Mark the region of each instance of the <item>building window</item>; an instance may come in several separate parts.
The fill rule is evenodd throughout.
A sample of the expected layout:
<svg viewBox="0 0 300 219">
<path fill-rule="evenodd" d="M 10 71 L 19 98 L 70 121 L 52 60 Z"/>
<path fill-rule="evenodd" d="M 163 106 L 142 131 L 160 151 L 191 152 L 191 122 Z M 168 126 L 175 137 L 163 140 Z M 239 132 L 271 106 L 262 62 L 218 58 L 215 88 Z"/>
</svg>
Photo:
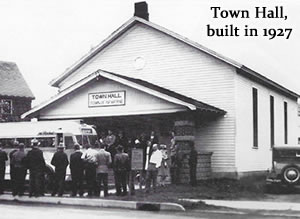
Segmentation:
<svg viewBox="0 0 300 219">
<path fill-rule="evenodd" d="M 288 106 L 287 102 L 284 102 L 284 143 L 287 144 L 288 144 Z"/>
<path fill-rule="evenodd" d="M 6 99 L 0 99 L 0 114 L 4 115 L 4 114 L 8 115 L 6 114 L 12 114 L 12 100 Z"/>
<path fill-rule="evenodd" d="M 252 88 L 252 95 L 253 103 L 252 101 L 253 109 L 253 147 L 256 148 L 258 147 L 258 90 L 256 88 Z"/>
<path fill-rule="evenodd" d="M 275 146 L 274 145 L 274 97 L 272 96 L 270 96 L 270 139 L 271 147 Z"/>
</svg>

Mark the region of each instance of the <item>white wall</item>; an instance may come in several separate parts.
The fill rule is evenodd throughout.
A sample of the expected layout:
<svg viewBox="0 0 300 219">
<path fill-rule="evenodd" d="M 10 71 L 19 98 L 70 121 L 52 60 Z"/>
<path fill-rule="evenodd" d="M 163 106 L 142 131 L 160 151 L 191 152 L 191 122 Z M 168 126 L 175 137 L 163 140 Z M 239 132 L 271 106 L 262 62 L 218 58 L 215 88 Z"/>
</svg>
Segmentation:
<svg viewBox="0 0 300 219">
<path fill-rule="evenodd" d="M 236 78 L 236 163 L 238 172 L 267 170 L 271 165 L 271 154 L 270 125 L 270 95 L 274 96 L 274 113 L 275 141 L 275 145 L 284 145 L 284 101 L 288 102 L 288 145 L 296 145 L 297 141 L 296 132 L 297 122 L 297 102 L 280 94 L 261 85 L 247 79 L 237 73 Z M 258 148 L 253 148 L 253 125 L 252 102 L 252 89 L 254 86 L 258 91 Z"/>
</svg>

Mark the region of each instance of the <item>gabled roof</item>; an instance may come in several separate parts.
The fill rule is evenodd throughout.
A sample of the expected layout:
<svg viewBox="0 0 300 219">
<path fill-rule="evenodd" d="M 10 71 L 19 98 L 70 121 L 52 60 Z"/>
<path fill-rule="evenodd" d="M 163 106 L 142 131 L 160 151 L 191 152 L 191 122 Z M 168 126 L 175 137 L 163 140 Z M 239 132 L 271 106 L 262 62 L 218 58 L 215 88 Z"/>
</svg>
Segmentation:
<svg viewBox="0 0 300 219">
<path fill-rule="evenodd" d="M 34 114 L 57 101 L 67 95 L 83 86 L 94 79 L 100 76 L 120 83 L 126 85 L 130 87 L 144 92 L 157 97 L 178 105 L 184 106 L 191 110 L 198 110 L 206 112 L 209 112 L 217 114 L 222 115 L 226 113 L 225 111 L 193 99 L 174 92 L 158 86 L 142 80 L 135 79 L 106 71 L 102 70 L 98 70 L 62 91 L 47 101 L 35 107 L 21 116 L 21 118 L 24 118 Z"/>
<path fill-rule="evenodd" d="M 89 60 L 97 54 L 103 49 L 129 29 L 135 24 L 140 23 L 152 28 L 163 33 L 180 41 L 220 60 L 236 68 L 238 73 L 258 82 L 263 84 L 290 97 L 294 98 L 300 98 L 300 95 L 284 87 L 262 75 L 233 60 L 222 55 L 182 36 L 165 28 L 151 22 L 138 17 L 134 16 L 125 23 L 108 37 L 104 40 L 92 50 L 71 66 L 64 72 L 56 78 L 51 81 L 50 85 L 58 88 L 60 83 Z"/>
<path fill-rule="evenodd" d="M 24 79 L 18 68 L 16 64 L 12 62 L 8 62 L 0 61 L 0 96 L 19 97 L 23 97 L 33 99 L 35 98 L 33 94 L 28 85 Z"/>
<path fill-rule="evenodd" d="M 163 33 L 168 35 L 185 43 L 204 52 L 221 60 L 227 63 L 236 67 L 241 67 L 242 65 L 211 50 L 178 34 L 158 25 L 146 20 L 134 16 L 125 23 L 110 35 L 92 50 L 90 51 L 79 60 L 71 66 L 64 72 L 56 78 L 51 81 L 50 85 L 55 87 L 59 87 L 60 82 L 66 78 L 79 68 L 89 60 L 112 42 L 137 23 L 141 23 Z"/>
</svg>

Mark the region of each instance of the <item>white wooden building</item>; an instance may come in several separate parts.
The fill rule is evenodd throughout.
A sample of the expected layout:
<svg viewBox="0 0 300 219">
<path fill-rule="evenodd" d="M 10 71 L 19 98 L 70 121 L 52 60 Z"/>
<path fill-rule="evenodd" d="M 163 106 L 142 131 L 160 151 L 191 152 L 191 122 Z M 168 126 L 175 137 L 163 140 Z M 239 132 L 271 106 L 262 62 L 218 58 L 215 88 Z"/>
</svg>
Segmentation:
<svg viewBox="0 0 300 219">
<path fill-rule="evenodd" d="M 160 26 L 140 17 L 134 16 L 91 51 L 51 82 L 52 86 L 59 88 L 59 93 L 54 97 L 24 114 L 23 117 L 37 118 L 42 120 L 83 118 L 88 121 L 106 124 L 116 124 L 123 127 L 137 130 L 148 125 L 160 132 L 161 141 L 167 141 L 163 134 L 168 128 L 172 129 L 174 122 L 182 118 L 192 121 L 195 129 L 193 133 L 197 150 L 212 152 L 212 171 L 215 176 L 238 176 L 249 172 L 264 171 L 271 166 L 271 151 L 272 145 L 297 145 L 297 99 L 299 95 L 243 65 L 225 57 Z"/>
</svg>

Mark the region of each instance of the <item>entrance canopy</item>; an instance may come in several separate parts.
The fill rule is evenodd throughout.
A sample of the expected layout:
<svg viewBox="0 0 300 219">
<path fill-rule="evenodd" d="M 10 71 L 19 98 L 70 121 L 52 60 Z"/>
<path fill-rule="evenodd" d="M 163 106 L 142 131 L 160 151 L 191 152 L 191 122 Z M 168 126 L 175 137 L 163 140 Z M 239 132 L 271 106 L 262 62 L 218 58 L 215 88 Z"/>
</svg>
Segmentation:
<svg viewBox="0 0 300 219">
<path fill-rule="evenodd" d="M 177 93 L 142 80 L 123 76 L 102 70 L 98 70 L 69 87 L 61 91 L 55 96 L 38 106 L 23 114 L 22 118 L 31 117 L 29 118 L 37 117 L 40 119 L 60 119 L 83 118 L 117 116 L 154 114 L 171 113 L 185 111 L 198 111 L 221 115 L 226 113 L 225 111 Z"/>
</svg>

